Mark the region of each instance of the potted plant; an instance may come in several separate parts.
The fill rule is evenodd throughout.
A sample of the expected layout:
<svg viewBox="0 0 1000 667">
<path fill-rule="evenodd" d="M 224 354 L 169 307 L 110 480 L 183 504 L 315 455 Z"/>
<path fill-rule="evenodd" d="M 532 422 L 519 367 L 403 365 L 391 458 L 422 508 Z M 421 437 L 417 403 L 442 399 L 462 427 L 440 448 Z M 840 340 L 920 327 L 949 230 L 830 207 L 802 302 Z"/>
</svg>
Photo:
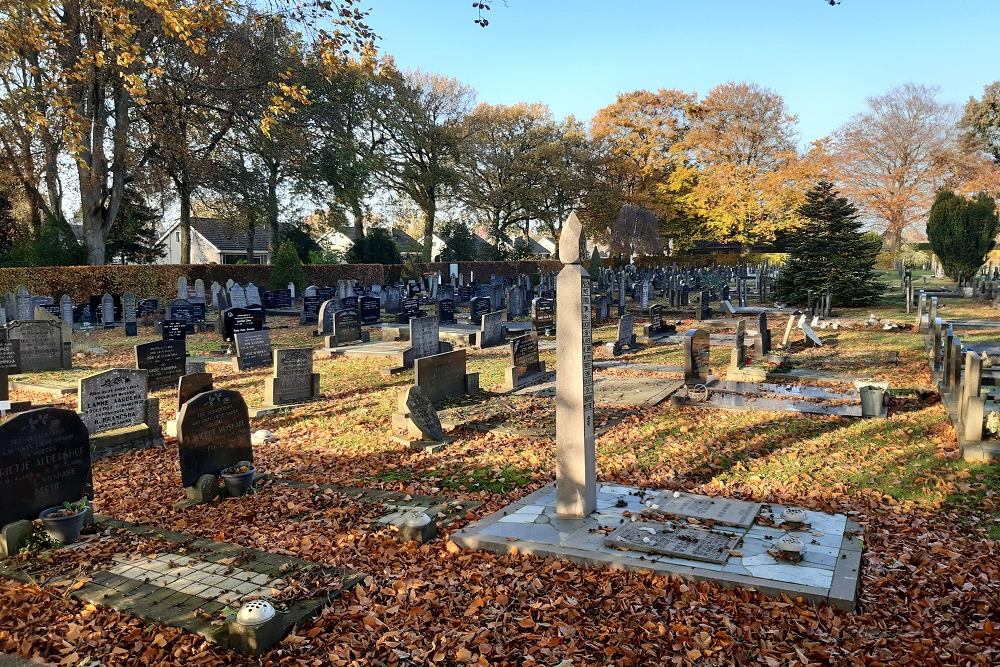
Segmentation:
<svg viewBox="0 0 1000 667">
<path fill-rule="evenodd" d="M 89 508 L 88 499 L 84 498 L 75 502 L 64 502 L 63 505 L 49 508 L 40 513 L 39 518 L 47 534 L 54 540 L 63 544 L 71 544 L 77 541 L 85 521 Z"/>
<path fill-rule="evenodd" d="M 241 461 L 235 465 L 222 470 L 220 474 L 223 479 L 227 492 L 233 497 L 239 497 L 245 494 L 250 488 L 253 482 L 256 470 L 252 463 L 245 461 Z"/>
</svg>

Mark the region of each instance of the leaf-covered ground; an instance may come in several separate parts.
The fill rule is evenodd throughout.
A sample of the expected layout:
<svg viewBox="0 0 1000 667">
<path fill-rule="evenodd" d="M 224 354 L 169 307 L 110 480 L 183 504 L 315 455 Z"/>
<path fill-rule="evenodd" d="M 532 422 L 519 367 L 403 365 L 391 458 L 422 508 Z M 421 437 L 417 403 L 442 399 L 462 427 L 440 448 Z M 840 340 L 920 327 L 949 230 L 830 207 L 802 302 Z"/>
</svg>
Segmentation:
<svg viewBox="0 0 1000 667">
<path fill-rule="evenodd" d="M 73 600 L 65 589 L 0 580 L 0 651 L 58 664 L 266 665 L 456 664 L 855 665 L 1000 665 L 1000 480 L 997 467 L 961 463 L 953 430 L 932 389 L 922 341 L 915 331 L 847 330 L 819 332 L 831 345 L 795 354 L 792 365 L 888 379 L 894 388 L 891 417 L 886 421 L 670 407 L 631 410 L 598 440 L 598 474 L 603 480 L 794 504 L 847 514 L 865 527 L 866 545 L 858 609 L 855 613 L 663 577 L 597 570 L 524 556 L 459 552 L 447 534 L 554 479 L 554 442 L 548 438 L 458 430 L 448 448 L 437 454 L 413 453 L 388 439 L 396 390 L 412 381 L 412 373 L 383 378 L 388 361 L 349 358 L 316 362 L 324 400 L 256 424 L 273 432 L 277 439 L 255 448 L 256 465 L 276 477 L 315 484 L 378 488 L 482 503 L 428 545 L 403 545 L 373 521 L 386 509 L 340 493 L 268 482 L 252 496 L 181 510 L 172 505 L 182 497 L 175 444 L 103 459 L 94 466 L 96 503 L 101 514 L 356 570 L 369 575 L 365 582 L 258 660 L 220 650 L 194 635 Z M 50 568 L 83 575 L 114 552 L 153 548 L 125 533 L 108 535 L 99 548 L 48 554 Z M 100 332 L 86 344 L 106 348 L 109 354 L 79 356 L 78 365 L 92 370 L 131 364 L 133 339 Z M 262 400 L 265 370 L 238 374 L 217 365 L 216 386 L 239 389 L 253 406 Z M 507 353 L 500 349 L 470 352 L 470 364 L 487 390 L 500 387 Z M 551 426 L 552 406 L 530 399 L 511 399 L 511 421 L 526 429 Z M 680 364 L 678 346 L 655 346 L 626 357 L 649 363 Z M 864 318 L 870 312 L 908 324 L 896 290 L 878 309 L 843 313 Z M 995 313 L 983 304 L 945 302 L 944 316 L 990 318 Z M 315 344 L 306 328 L 273 331 L 276 346 Z M 206 351 L 218 345 L 213 333 L 193 337 L 189 349 Z M 718 346 L 712 353 L 713 370 L 723 374 L 730 352 Z M 176 395 L 160 391 L 163 420 L 174 416 Z M 786 318 L 773 318 L 770 326 L 779 342 Z M 615 327 L 603 327 L 594 338 L 613 339 Z M 898 349 L 899 364 L 878 363 Z M 550 367 L 555 355 L 542 353 Z"/>
</svg>

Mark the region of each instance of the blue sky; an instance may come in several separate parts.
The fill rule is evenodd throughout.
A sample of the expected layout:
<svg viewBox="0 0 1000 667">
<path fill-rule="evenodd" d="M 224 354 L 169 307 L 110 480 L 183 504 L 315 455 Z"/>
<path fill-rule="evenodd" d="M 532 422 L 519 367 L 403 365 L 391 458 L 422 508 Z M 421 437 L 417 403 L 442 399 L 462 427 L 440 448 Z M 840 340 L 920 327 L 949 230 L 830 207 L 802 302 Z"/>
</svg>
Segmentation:
<svg viewBox="0 0 1000 667">
<path fill-rule="evenodd" d="M 941 100 L 962 104 L 1000 76 L 996 27 L 1000 18 L 1000 0 L 845 0 L 835 8 L 816 0 L 493 0 L 486 30 L 472 23 L 476 16 L 471 0 L 369 0 L 370 22 L 381 37 L 380 48 L 394 57 L 401 68 L 417 68 L 456 77 L 478 89 L 478 100 L 494 103 L 538 101 L 548 104 L 558 116 L 572 114 L 588 120 L 597 109 L 613 101 L 617 93 L 642 88 L 678 88 L 703 94 L 715 85 L 732 79 L 762 83 L 784 96 L 789 110 L 799 117 L 800 144 L 826 135 L 864 107 L 866 98 L 908 81 L 941 86 Z"/>
</svg>

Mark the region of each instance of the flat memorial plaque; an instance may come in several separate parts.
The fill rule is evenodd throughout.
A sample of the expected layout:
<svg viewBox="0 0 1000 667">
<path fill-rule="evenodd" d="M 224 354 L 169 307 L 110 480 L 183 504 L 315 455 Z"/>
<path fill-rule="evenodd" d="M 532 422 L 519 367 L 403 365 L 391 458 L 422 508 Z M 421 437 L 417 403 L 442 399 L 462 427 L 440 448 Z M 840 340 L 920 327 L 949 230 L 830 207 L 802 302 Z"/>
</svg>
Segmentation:
<svg viewBox="0 0 1000 667">
<path fill-rule="evenodd" d="M 657 510 L 645 510 L 682 517 L 688 517 L 700 520 L 711 520 L 723 525 L 748 527 L 752 525 L 762 506 L 758 503 L 692 494 L 682 493 L 675 497 L 673 491 L 657 495 L 652 501 L 652 505 L 657 505 Z"/>
<path fill-rule="evenodd" d="M 610 547 L 632 551 L 639 551 L 711 563 L 724 564 L 730 556 L 730 550 L 735 549 L 740 537 L 719 532 L 685 527 L 675 527 L 670 524 L 657 522 L 637 521 L 628 523 L 618 528 L 605 538 L 605 544 Z"/>
</svg>

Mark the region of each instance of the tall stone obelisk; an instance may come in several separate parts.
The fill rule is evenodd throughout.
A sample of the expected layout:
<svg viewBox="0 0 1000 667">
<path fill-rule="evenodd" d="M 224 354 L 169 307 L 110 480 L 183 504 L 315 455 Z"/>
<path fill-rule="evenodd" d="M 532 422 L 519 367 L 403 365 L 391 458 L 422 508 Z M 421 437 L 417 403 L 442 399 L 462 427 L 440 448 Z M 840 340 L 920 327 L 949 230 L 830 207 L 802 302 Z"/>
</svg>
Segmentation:
<svg viewBox="0 0 1000 667">
<path fill-rule="evenodd" d="M 556 402 L 557 488 L 556 509 L 559 516 L 583 518 L 596 510 L 593 357 L 591 314 L 591 281 L 588 273 L 581 264 L 587 256 L 582 225 L 575 212 L 570 214 L 563 226 L 559 241 L 560 260 L 564 265 L 556 280 L 557 317 L 556 328 L 557 362 Z"/>
</svg>

